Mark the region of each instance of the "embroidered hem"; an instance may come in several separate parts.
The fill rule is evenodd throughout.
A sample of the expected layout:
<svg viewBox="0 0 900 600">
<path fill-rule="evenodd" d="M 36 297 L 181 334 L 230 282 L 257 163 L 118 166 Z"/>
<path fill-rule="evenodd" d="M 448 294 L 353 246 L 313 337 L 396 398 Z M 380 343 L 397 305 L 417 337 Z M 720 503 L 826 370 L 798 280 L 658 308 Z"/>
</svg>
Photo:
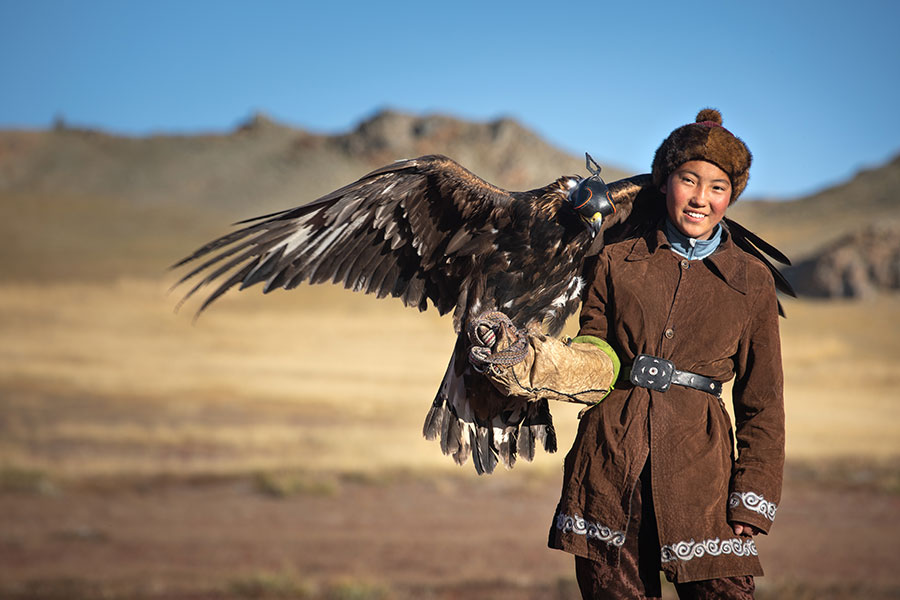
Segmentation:
<svg viewBox="0 0 900 600">
<path fill-rule="evenodd" d="M 623 546 L 625 542 L 625 532 L 614 530 L 598 523 L 587 521 L 578 515 L 570 516 L 561 512 L 557 514 L 556 525 L 557 529 L 564 533 L 574 533 L 578 535 L 584 535 L 589 539 L 595 539 L 606 543 L 612 546 L 619 547 Z"/>
<path fill-rule="evenodd" d="M 777 509 L 777 505 L 773 502 L 765 500 L 763 496 L 752 492 L 731 492 L 729 499 L 729 507 L 736 508 L 742 504 L 747 509 L 759 513 L 771 521 L 774 520 Z"/>
<path fill-rule="evenodd" d="M 722 541 L 718 538 L 696 542 L 692 539 L 688 541 L 681 541 L 671 545 L 664 545 L 661 549 L 661 561 L 664 563 L 676 560 L 688 561 L 694 558 L 700 558 L 707 555 L 715 557 L 730 554 L 737 556 L 757 556 L 758 554 L 754 541 L 750 539 L 733 538 Z"/>
</svg>

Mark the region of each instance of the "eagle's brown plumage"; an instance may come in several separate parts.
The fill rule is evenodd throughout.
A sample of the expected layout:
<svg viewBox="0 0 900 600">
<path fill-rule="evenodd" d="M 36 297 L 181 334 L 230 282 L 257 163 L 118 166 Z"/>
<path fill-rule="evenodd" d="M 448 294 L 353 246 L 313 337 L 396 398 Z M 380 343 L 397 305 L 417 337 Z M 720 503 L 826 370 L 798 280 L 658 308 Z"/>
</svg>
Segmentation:
<svg viewBox="0 0 900 600">
<path fill-rule="evenodd" d="M 440 438 L 442 450 L 462 465 L 471 453 L 478 473 L 491 472 L 499 460 L 511 467 L 519 454 L 530 460 L 537 440 L 550 452 L 557 445 L 547 402 L 513 402 L 501 396 L 485 379 L 470 369 L 466 356 L 465 324 L 487 309 L 499 309 L 521 327 L 541 326 L 555 336 L 579 306 L 582 283 L 580 277 L 586 258 L 601 250 L 603 243 L 633 235 L 641 225 L 658 217 L 658 192 L 649 188 L 647 174 L 609 184 L 616 210 L 595 238 L 566 203 L 567 191 L 581 178 L 564 176 L 540 189 L 512 193 L 486 182 L 447 157 L 435 155 L 394 162 L 309 204 L 242 222 L 244 227 L 211 242 L 173 266 L 199 262 L 178 283 L 193 282 L 182 303 L 205 287 L 213 287 L 197 313 L 234 286 L 244 288 L 261 283 L 265 292 L 278 288 L 291 289 L 304 282 L 319 283 L 328 281 L 380 297 L 392 296 L 421 311 L 431 302 L 442 315 L 452 311 L 454 328 L 459 335 L 450 363 L 425 422 L 424 435 L 430 439 Z"/>
</svg>

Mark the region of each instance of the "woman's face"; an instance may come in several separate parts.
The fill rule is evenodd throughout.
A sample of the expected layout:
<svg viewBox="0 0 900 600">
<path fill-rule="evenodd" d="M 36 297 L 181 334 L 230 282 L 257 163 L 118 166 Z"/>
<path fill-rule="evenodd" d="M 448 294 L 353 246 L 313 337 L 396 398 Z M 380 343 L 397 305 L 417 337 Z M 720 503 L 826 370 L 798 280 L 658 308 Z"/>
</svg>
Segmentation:
<svg viewBox="0 0 900 600">
<path fill-rule="evenodd" d="M 669 218 L 681 233 L 689 237 L 704 240 L 710 237 L 715 228 L 724 216 L 730 201 L 732 186 L 728 176 L 722 169 L 711 163 L 700 159 L 684 163 L 671 173 L 661 190 L 666 196 L 666 205 Z"/>
</svg>

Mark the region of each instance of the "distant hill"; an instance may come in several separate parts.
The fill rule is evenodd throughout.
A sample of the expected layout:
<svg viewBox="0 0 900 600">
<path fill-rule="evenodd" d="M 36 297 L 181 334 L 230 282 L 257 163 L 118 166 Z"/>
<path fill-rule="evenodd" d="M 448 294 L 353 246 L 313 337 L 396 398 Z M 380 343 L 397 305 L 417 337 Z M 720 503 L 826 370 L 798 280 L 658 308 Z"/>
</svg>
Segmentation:
<svg viewBox="0 0 900 600">
<path fill-rule="evenodd" d="M 285 126 L 259 113 L 231 132 L 218 135 L 163 135 L 128 137 L 62 126 L 45 131 L 0 131 L 0 203 L 6 217 L 0 223 L 0 280 L 108 278 L 124 275 L 160 275 L 167 266 L 214 235 L 224 233 L 234 221 L 303 204 L 356 179 L 375 168 L 399 159 L 434 153 L 447 154 L 486 180 L 511 190 L 543 186 L 562 174 L 585 174 L 584 159 L 559 150 L 511 119 L 477 123 L 440 115 L 417 116 L 381 110 L 347 133 L 324 136 Z M 610 181 L 626 176 L 623 171 L 604 165 L 604 173 Z"/>
<path fill-rule="evenodd" d="M 259 113 L 230 133 L 218 135 L 122 137 L 91 130 L 59 128 L 47 131 L 0 131 L 0 194 L 113 198 L 136 205 L 178 204 L 210 207 L 243 215 L 302 204 L 353 180 L 372 169 L 399 159 L 434 153 L 450 156 L 483 178 L 508 189 L 528 189 L 548 183 L 563 173 L 585 173 L 584 159 L 559 150 L 509 118 L 480 124 L 440 115 L 418 116 L 383 110 L 360 123 L 352 132 L 334 135 L 320 135 L 285 126 Z M 607 168 L 609 180 L 625 176 L 621 170 Z"/>
<path fill-rule="evenodd" d="M 432 153 L 446 154 L 487 180 L 508 189 L 529 189 L 546 184 L 562 174 L 585 174 L 584 159 L 559 150 L 509 118 L 479 124 L 443 115 L 418 116 L 381 110 L 347 133 L 332 135 L 315 134 L 280 124 L 258 113 L 231 133 L 216 135 L 163 135 L 128 137 L 62 126 L 47 131 L 0 131 L 0 197 L 6 217 L 0 225 L 0 233 L 13 250 L 1 262 L 0 279 L 74 278 L 157 274 L 169 264 L 211 236 L 226 231 L 230 222 L 306 203 L 394 160 Z M 604 173 L 610 181 L 626 176 L 625 172 L 604 164 Z"/>
<path fill-rule="evenodd" d="M 816 297 L 864 298 L 880 291 L 900 291 L 900 224 L 895 222 L 874 224 L 842 237 L 818 252 L 784 271 L 785 275 L 799 294 Z"/>
<path fill-rule="evenodd" d="M 157 135 L 133 138 L 60 125 L 45 131 L 0 131 L 0 204 L 4 212 L 0 230 L 5 247 L 0 257 L 0 280 L 88 279 L 162 275 L 168 265 L 215 235 L 223 234 L 234 221 L 306 203 L 396 159 L 434 153 L 447 154 L 490 182 L 509 189 L 528 189 L 543 185 L 563 174 L 585 174 L 583 158 L 560 151 L 510 118 L 478 123 L 443 115 L 420 116 L 381 110 L 347 133 L 324 135 L 289 127 L 257 114 L 230 133 L 199 135 Z M 740 200 L 728 214 L 777 244 L 796 260 L 810 257 L 841 236 L 850 235 L 872 223 L 900 221 L 900 156 L 882 167 L 860 173 L 850 181 L 808 197 L 790 202 L 759 202 Z M 631 174 L 604 164 L 604 176 L 611 181 Z"/>
<path fill-rule="evenodd" d="M 855 234 L 872 224 L 885 224 L 900 223 L 900 154 L 886 164 L 877 168 L 861 171 L 848 181 L 804 198 L 787 202 L 771 201 L 739 201 L 729 209 L 729 215 L 774 243 L 795 259 L 800 260 L 823 252 L 834 240 Z"/>
</svg>

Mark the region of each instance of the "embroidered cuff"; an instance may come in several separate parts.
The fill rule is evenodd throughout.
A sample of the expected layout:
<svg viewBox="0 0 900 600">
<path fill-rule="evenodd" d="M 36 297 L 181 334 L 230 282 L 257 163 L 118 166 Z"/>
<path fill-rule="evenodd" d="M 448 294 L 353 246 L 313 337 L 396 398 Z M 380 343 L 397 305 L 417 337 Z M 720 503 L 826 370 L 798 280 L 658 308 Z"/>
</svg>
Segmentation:
<svg viewBox="0 0 900 600">
<path fill-rule="evenodd" d="M 692 539 L 688 541 L 682 541 L 669 545 L 662 545 L 661 550 L 661 562 L 665 563 L 677 560 L 686 561 L 706 556 L 717 557 L 722 555 L 747 556 L 757 556 L 758 553 L 753 539 L 734 538 L 723 540 L 716 538 L 697 542 Z"/>
<path fill-rule="evenodd" d="M 576 515 L 572 516 L 560 512 L 557 514 L 556 525 L 557 529 L 564 533 L 574 533 L 578 535 L 585 535 L 588 539 L 592 539 L 604 542 L 615 547 L 621 547 L 625 542 L 625 532 L 616 530 L 602 525 L 598 523 L 587 521 L 581 517 Z"/>
<path fill-rule="evenodd" d="M 761 495 L 749 491 L 747 492 L 732 492 L 729 497 L 729 506 L 731 509 L 742 507 L 748 510 L 758 513 L 766 518 L 770 521 L 774 520 L 777 509 L 777 505 L 773 502 L 767 500 Z"/>
</svg>

